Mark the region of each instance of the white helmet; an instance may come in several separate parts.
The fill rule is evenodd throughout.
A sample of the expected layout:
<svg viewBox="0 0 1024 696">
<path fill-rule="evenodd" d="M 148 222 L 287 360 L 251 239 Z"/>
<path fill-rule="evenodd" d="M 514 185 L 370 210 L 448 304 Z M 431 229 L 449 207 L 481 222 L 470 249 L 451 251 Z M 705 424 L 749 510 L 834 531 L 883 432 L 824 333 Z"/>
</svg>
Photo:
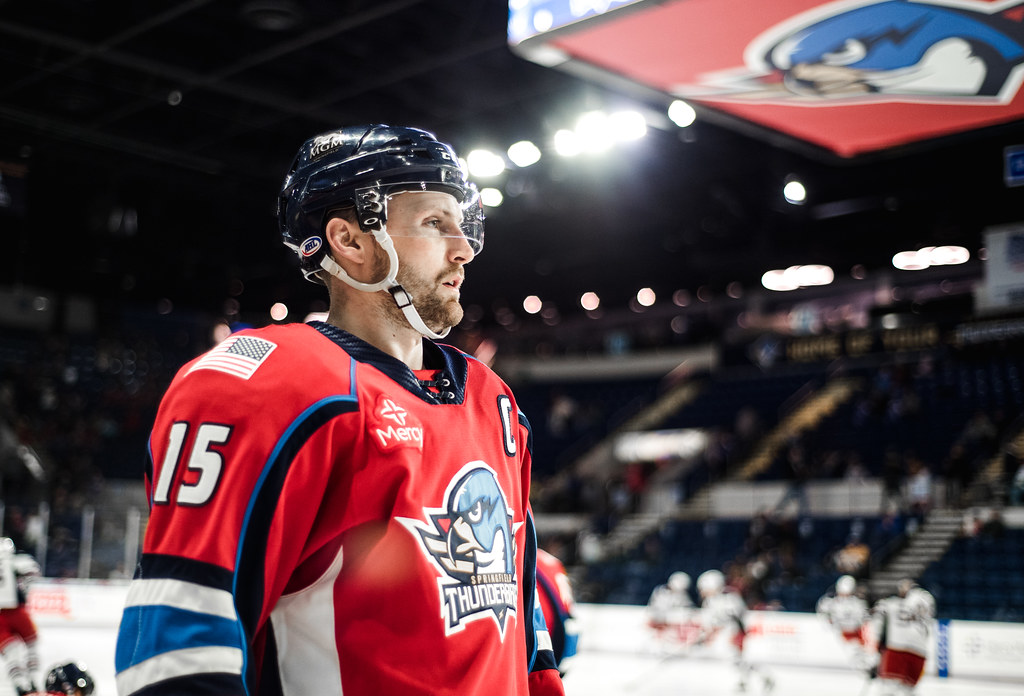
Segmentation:
<svg viewBox="0 0 1024 696">
<path fill-rule="evenodd" d="M 719 593 L 724 587 L 725 583 L 724 575 L 721 571 L 712 569 L 704 572 L 697 578 L 697 588 L 701 595 L 711 595 Z"/>
<path fill-rule="evenodd" d="M 671 590 L 678 592 L 684 592 L 688 590 L 691 584 L 691 579 L 689 575 L 682 571 L 676 571 L 671 574 L 668 579 L 668 585 Z"/>
<path fill-rule="evenodd" d="M 836 580 L 835 587 L 836 594 L 845 596 L 852 595 L 856 588 L 856 581 L 851 575 L 843 575 Z"/>
<path fill-rule="evenodd" d="M 927 591 L 919 587 L 914 587 L 908 591 L 903 603 L 902 608 L 917 617 L 925 619 L 929 619 L 935 617 L 935 601 L 933 596 Z"/>
</svg>

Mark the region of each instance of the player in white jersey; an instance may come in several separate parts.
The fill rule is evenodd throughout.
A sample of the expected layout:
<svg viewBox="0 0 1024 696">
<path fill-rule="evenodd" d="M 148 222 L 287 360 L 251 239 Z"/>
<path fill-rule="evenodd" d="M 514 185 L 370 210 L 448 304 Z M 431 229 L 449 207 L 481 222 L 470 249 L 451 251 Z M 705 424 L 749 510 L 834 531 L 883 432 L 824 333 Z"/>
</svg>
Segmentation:
<svg viewBox="0 0 1024 696">
<path fill-rule="evenodd" d="M 705 644 L 712 640 L 722 640 L 727 643 L 734 663 L 739 671 L 738 690 L 744 691 L 751 676 L 756 676 L 762 683 L 763 692 L 768 693 L 775 685 L 771 678 L 744 658 L 744 642 L 746 634 L 745 622 L 747 606 L 740 594 L 726 587 L 725 578 L 722 572 L 717 570 L 707 570 L 697 578 L 697 589 L 702 601 L 700 613 L 701 630 L 696 644 Z"/>
<path fill-rule="evenodd" d="M 897 596 L 880 600 L 872 610 L 872 621 L 875 633 L 879 638 L 878 645 L 879 651 L 878 675 L 881 696 L 911 696 L 923 672 L 936 611 L 934 598 L 930 593 L 905 579 L 900 584 Z"/>
<path fill-rule="evenodd" d="M 853 666 L 859 670 L 869 671 L 874 665 L 874 659 L 867 647 L 866 640 L 867 625 L 870 615 L 869 607 L 865 599 L 857 593 L 857 583 L 854 577 L 846 574 L 837 579 L 833 592 L 826 593 L 817 602 L 816 613 L 823 618 L 838 632 L 845 650 L 849 653 Z"/>
<path fill-rule="evenodd" d="M 669 577 L 667 583 L 655 587 L 648 602 L 647 608 L 649 625 L 656 630 L 662 630 L 673 623 L 677 623 L 682 617 L 691 613 L 695 606 L 689 593 L 691 582 L 690 576 L 682 571 L 675 571 Z"/>
<path fill-rule="evenodd" d="M 0 537 L 0 662 L 5 666 L 11 683 L 18 695 L 34 693 L 39 662 L 37 645 L 38 633 L 27 607 L 28 585 L 41 574 L 41 568 L 32 556 L 18 551 L 13 540 L 8 537 Z"/>
<path fill-rule="evenodd" d="M 690 595 L 691 577 L 684 571 L 675 571 L 669 577 L 667 583 L 659 585 L 653 590 L 648 602 L 647 609 L 648 626 L 653 629 L 655 637 L 661 644 L 661 648 L 675 648 L 681 645 L 689 645 L 696 638 L 699 626 L 696 615 L 696 607 Z"/>
</svg>

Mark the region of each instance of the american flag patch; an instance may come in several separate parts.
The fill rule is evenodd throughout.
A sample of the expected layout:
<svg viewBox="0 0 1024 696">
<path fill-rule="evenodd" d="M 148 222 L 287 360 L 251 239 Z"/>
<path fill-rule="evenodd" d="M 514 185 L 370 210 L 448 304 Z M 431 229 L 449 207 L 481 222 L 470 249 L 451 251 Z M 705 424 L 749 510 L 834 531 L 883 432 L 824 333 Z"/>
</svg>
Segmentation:
<svg viewBox="0 0 1024 696">
<path fill-rule="evenodd" d="M 219 371 L 248 380 L 276 347 L 275 343 L 263 339 L 250 336 L 234 336 L 227 339 L 210 351 L 188 370 L 188 374 L 201 369 L 209 369 Z"/>
</svg>

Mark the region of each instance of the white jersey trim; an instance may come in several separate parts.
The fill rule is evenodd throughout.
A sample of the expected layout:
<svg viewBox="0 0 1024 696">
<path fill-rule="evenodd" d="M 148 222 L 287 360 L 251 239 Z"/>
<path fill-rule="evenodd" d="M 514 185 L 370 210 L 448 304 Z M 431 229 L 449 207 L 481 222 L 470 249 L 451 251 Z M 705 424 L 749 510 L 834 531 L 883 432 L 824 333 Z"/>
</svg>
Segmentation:
<svg viewBox="0 0 1024 696">
<path fill-rule="evenodd" d="M 126 696 L 151 685 L 166 680 L 195 674 L 212 673 L 226 673 L 236 675 L 242 675 L 243 656 L 241 649 L 219 646 L 191 648 L 168 652 L 148 659 L 123 671 L 116 676 L 117 693 Z"/>
<path fill-rule="evenodd" d="M 271 614 L 271 619 L 277 650 L 278 667 L 284 696 L 342 696 L 341 669 L 334 626 L 334 584 L 343 567 L 343 548 L 339 548 L 335 558 L 325 572 L 312 584 L 296 592 L 281 597 Z M 310 670 L 308 665 L 318 665 L 318 669 Z"/>
<path fill-rule="evenodd" d="M 231 620 L 238 620 L 231 592 L 219 590 L 188 582 L 169 579 L 136 579 L 131 583 L 126 601 L 126 607 L 154 605 L 161 605 L 215 616 Z"/>
</svg>

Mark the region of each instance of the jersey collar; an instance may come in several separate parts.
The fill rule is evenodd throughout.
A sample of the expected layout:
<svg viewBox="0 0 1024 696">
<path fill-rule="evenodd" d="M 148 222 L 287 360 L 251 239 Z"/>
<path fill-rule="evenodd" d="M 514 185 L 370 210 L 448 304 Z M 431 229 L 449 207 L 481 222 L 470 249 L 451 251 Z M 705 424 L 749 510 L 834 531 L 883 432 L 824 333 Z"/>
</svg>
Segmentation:
<svg viewBox="0 0 1024 696">
<path fill-rule="evenodd" d="M 437 394 L 425 388 L 406 364 L 348 332 L 325 322 L 313 321 L 308 324 L 346 351 L 356 361 L 372 365 L 408 391 L 427 403 L 436 404 L 460 404 L 464 402 L 467 371 L 467 358 L 465 354 L 451 346 L 432 342 L 424 339 L 424 368 L 440 370 L 439 379 L 446 379 L 450 385 L 440 388 L 441 394 Z"/>
</svg>

